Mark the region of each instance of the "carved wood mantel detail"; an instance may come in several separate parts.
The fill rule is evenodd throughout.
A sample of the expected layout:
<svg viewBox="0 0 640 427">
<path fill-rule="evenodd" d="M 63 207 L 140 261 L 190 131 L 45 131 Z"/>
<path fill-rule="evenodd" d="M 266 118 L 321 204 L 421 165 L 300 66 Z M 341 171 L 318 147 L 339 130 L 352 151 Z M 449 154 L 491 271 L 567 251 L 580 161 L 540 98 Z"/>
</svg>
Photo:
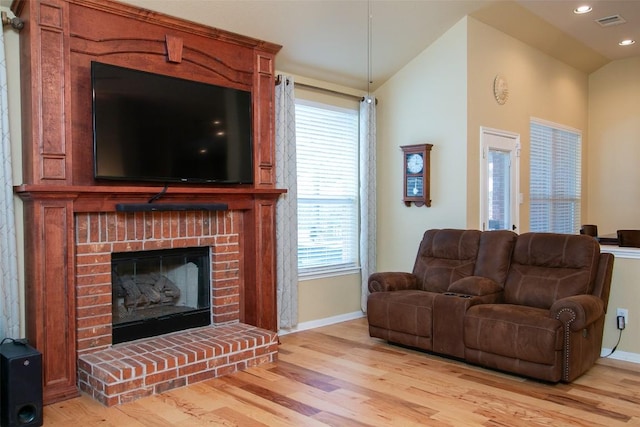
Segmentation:
<svg viewBox="0 0 640 427">
<path fill-rule="evenodd" d="M 182 38 L 176 37 L 168 34 L 165 36 L 165 40 L 167 49 L 167 61 L 174 63 L 178 63 L 182 62 L 182 56 L 183 42 Z"/>
<path fill-rule="evenodd" d="M 43 353 L 44 399 L 47 404 L 77 395 L 74 264 L 74 215 L 80 212 L 114 212 L 116 203 L 144 203 L 162 188 L 131 183 L 112 184 L 96 182 L 93 177 L 90 62 L 94 60 L 156 73 L 251 91 L 253 112 L 254 184 L 228 187 L 202 186 L 177 186 L 169 188 L 161 202 L 190 203 L 227 203 L 229 208 L 242 211 L 243 250 L 242 271 L 245 286 L 241 290 L 241 322 L 276 331 L 277 325 L 275 286 L 275 201 L 284 190 L 275 188 L 274 143 L 274 59 L 281 46 L 107 0 L 13 0 L 12 11 L 26 22 L 20 37 L 21 50 L 23 150 L 23 184 L 16 187 L 16 192 L 24 201 L 27 335 L 31 343 Z"/>
</svg>

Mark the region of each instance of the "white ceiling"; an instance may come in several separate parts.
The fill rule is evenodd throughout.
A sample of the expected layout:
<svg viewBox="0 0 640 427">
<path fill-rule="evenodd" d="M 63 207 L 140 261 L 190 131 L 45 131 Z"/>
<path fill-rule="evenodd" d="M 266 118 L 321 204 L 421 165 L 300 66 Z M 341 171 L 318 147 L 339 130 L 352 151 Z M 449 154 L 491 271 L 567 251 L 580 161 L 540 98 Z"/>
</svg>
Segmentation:
<svg viewBox="0 0 640 427">
<path fill-rule="evenodd" d="M 640 0 L 602 0 L 562 1 L 518 0 L 520 4 L 564 32 L 611 60 L 623 59 L 633 56 L 640 56 Z M 596 20 L 615 15 L 619 15 L 627 21 L 623 24 L 604 27 L 595 22 Z M 593 11 L 583 15 L 577 15 L 571 11 L 577 6 L 587 3 L 593 7 Z M 631 37 L 636 40 L 636 44 L 626 48 L 617 45 L 618 41 Z"/>
<path fill-rule="evenodd" d="M 476 18 L 536 47 L 550 55 L 590 74 L 609 61 L 640 55 L 640 0 L 517 0 L 515 1 L 499 1 L 473 14 Z M 626 20 L 625 24 L 603 27 L 594 21 L 618 14 Z M 573 11 L 576 7 L 584 4 L 590 4 L 593 8 L 593 12 L 577 16 Z M 623 47 L 618 45 L 619 40 L 633 38 L 638 42 L 634 45 Z"/>
<path fill-rule="evenodd" d="M 123 0 L 128 3 L 252 37 L 269 41 L 284 46 L 276 58 L 276 65 L 279 70 L 354 88 L 367 89 L 369 3 L 365 0 Z M 432 0 L 428 1 L 396 0 L 371 0 L 372 49 L 371 56 L 373 85 L 377 86 L 385 81 L 464 16 L 488 4 L 492 0 Z"/>
<path fill-rule="evenodd" d="M 372 90 L 379 86 L 467 14 L 534 46 L 587 72 L 591 72 L 611 60 L 640 55 L 640 0 L 326 0 L 123 0 L 130 4 L 282 45 L 276 60 L 278 70 L 353 88 L 367 90 L 368 58 L 371 58 Z M 600 27 L 594 20 L 619 13 L 628 23 L 605 28 Z M 590 3 L 594 10 L 588 15 L 575 15 L 572 10 L 582 3 Z M 620 38 L 636 38 L 636 45 L 624 48 L 616 45 Z M 369 20 L 371 24 L 371 54 L 368 55 L 368 40 Z M 1 0 L 0 4 L 5 5 L 9 0 Z"/>
</svg>

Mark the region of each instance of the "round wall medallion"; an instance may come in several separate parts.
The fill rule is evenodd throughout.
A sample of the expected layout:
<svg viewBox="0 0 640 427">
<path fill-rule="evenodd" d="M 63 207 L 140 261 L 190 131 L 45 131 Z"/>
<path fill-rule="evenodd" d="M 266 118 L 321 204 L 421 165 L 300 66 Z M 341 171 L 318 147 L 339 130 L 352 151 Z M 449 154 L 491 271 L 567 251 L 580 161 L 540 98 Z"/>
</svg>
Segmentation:
<svg viewBox="0 0 640 427">
<path fill-rule="evenodd" d="M 504 76 L 499 74 L 495 77 L 493 86 L 494 94 L 497 103 L 501 105 L 505 104 L 508 98 L 509 91 L 507 82 Z"/>
</svg>

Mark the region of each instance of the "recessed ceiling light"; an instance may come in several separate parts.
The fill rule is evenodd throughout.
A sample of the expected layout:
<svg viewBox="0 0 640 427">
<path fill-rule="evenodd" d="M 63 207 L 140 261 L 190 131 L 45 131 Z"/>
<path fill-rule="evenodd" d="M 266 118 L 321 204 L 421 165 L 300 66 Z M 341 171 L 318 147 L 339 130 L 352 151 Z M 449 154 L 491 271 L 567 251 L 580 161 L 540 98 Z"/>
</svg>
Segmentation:
<svg viewBox="0 0 640 427">
<path fill-rule="evenodd" d="M 621 46 L 627 46 L 631 45 L 635 43 L 635 40 L 631 39 L 627 39 L 620 41 L 618 44 Z"/>
<path fill-rule="evenodd" d="M 577 14 L 584 14 L 592 11 L 592 7 L 588 5 L 585 5 L 581 6 L 577 7 L 579 8 L 574 9 L 574 13 Z"/>
</svg>

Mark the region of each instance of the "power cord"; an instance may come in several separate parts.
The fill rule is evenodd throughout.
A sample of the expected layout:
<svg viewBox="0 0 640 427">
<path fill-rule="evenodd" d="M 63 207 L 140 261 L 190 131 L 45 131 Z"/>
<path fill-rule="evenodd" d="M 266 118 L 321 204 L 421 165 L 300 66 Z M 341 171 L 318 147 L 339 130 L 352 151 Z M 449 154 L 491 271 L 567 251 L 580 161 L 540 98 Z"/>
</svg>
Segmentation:
<svg viewBox="0 0 640 427">
<path fill-rule="evenodd" d="M 619 336 L 617 342 L 609 354 L 605 356 L 603 356 L 603 358 L 607 358 L 613 354 L 616 350 L 619 344 L 620 344 L 622 332 L 625 328 L 624 316 L 618 316 L 617 321 L 618 322 Z"/>
<path fill-rule="evenodd" d="M 168 189 L 168 183 L 165 183 L 165 185 L 163 189 L 155 195 L 149 199 L 147 203 L 152 203 L 159 199 L 166 194 L 166 193 Z"/>
<path fill-rule="evenodd" d="M 17 339 L 6 337 L 0 343 L 0 345 L 3 345 L 5 342 L 10 341 L 14 343 L 16 345 L 20 345 L 24 346 L 28 344 L 28 340 L 26 339 Z"/>
</svg>

